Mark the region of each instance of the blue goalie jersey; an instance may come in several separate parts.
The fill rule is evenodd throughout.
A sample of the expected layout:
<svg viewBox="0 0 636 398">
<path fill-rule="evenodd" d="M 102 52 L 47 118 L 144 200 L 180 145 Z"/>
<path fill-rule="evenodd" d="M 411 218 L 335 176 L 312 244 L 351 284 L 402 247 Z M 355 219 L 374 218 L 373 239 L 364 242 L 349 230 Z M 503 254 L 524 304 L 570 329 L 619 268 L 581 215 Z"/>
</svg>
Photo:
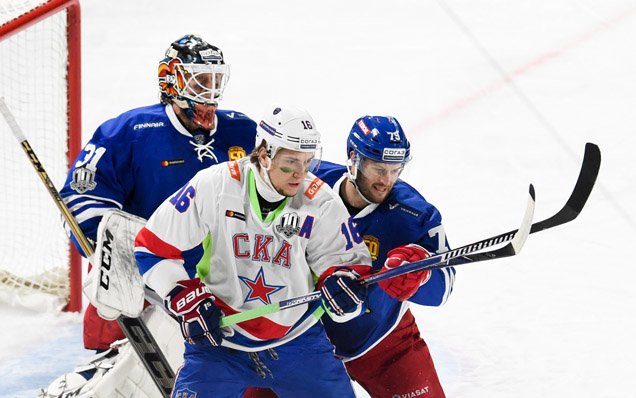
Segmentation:
<svg viewBox="0 0 636 398">
<path fill-rule="evenodd" d="M 211 131 L 200 130 L 190 133 L 181 123 L 170 105 L 156 104 L 151 106 L 133 109 L 100 125 L 78 156 L 60 193 L 85 234 L 90 240 L 95 240 L 98 225 L 104 213 L 111 208 L 118 208 L 130 213 L 147 219 L 162 202 L 181 187 L 199 171 L 212 165 L 246 156 L 254 148 L 256 123 L 240 112 L 217 109 L 215 129 Z M 71 236 L 73 243 L 80 249 L 75 239 Z"/>
<path fill-rule="evenodd" d="M 384 264 L 388 251 L 399 246 L 411 243 L 419 244 L 433 254 L 449 250 L 439 211 L 429 203 L 412 187 L 399 179 L 385 201 L 378 205 L 370 205 L 356 214 L 352 214 L 358 229 L 369 249 L 372 258 L 373 272 L 378 272 Z M 366 313 L 346 323 L 337 323 L 326 317 L 322 318 L 329 337 L 336 348 L 336 354 L 345 360 L 351 360 L 363 355 L 377 344 L 395 328 L 408 308 L 408 302 L 401 302 L 385 293 L 376 283 L 369 288 Z M 455 274 L 453 267 L 433 270 L 430 279 L 408 301 L 427 306 L 439 306 L 445 302 L 452 290 Z M 346 167 L 323 161 L 315 174 L 339 192 L 340 184 L 346 180 Z"/>
</svg>

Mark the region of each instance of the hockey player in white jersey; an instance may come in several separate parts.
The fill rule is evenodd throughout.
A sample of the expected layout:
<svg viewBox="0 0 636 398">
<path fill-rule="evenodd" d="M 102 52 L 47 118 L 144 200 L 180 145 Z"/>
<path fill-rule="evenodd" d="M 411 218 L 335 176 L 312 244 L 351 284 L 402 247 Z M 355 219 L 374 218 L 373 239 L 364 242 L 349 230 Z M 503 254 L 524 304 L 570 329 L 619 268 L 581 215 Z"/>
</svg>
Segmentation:
<svg viewBox="0 0 636 398">
<path fill-rule="evenodd" d="M 197 35 L 187 34 L 171 43 L 158 62 L 157 79 L 160 103 L 130 110 L 100 125 L 77 158 L 68 174 L 66 182 L 60 193 L 88 239 L 99 244 L 98 228 L 113 210 L 118 209 L 130 215 L 146 218 L 170 195 L 198 172 L 214 164 L 243 157 L 253 149 L 257 124 L 241 112 L 218 108 L 229 78 L 229 66 L 223 52 Z M 116 321 L 103 319 L 105 309 L 89 295 L 91 301 L 84 314 L 84 348 L 103 352 L 78 368 L 76 372 L 63 375 L 52 383 L 42 394 L 48 397 L 84 396 L 107 397 L 162 397 L 135 353 L 120 342 L 125 336 Z M 161 344 L 163 340 L 169 340 L 176 323 L 160 311 L 148 311 L 141 316 L 157 317 L 164 322 L 151 331 L 164 352 L 170 351 L 169 345 Z M 115 236 L 120 247 L 129 247 L 131 257 L 134 236 Z M 198 259 L 203 253 L 203 247 L 196 247 L 188 253 Z M 99 278 L 100 272 L 91 272 L 86 282 Z M 147 324 L 154 325 L 154 320 L 144 319 Z M 73 242 L 81 249 L 72 235 Z"/>
<path fill-rule="evenodd" d="M 146 284 L 164 298 L 165 307 L 180 322 L 185 341 L 184 365 L 177 376 L 172 397 L 239 397 L 248 386 L 269 387 L 280 397 L 346 397 L 355 395 L 343 365 L 334 355 L 319 318 L 325 310 L 333 320 L 343 322 L 362 314 L 365 308 L 366 288 L 356 281 L 356 277 L 370 272 L 370 256 L 346 209 L 335 193 L 309 170 L 320 161 L 320 136 L 310 115 L 300 108 L 281 106 L 270 108 L 258 125 L 255 149 L 250 157 L 213 166 L 200 172 L 188 183 L 160 206 L 137 236 L 135 254 Z M 222 329 L 219 324 L 220 317 L 312 292 L 317 288 L 323 291 L 324 302 L 307 304 Z M 193 263 L 185 253 L 208 238 L 210 249 L 198 263 Z"/>
</svg>

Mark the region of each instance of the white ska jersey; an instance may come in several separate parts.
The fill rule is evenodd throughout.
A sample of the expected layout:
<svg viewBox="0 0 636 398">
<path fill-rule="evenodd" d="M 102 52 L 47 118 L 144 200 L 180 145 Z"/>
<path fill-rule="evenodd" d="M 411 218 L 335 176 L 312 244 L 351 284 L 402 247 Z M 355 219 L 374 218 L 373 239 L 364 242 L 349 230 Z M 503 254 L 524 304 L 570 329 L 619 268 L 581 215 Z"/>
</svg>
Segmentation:
<svg viewBox="0 0 636 398">
<path fill-rule="evenodd" d="M 146 284 L 164 297 L 174 288 L 176 281 L 194 277 L 195 269 L 187 260 L 187 252 L 199 246 L 208 237 L 211 248 L 196 265 L 196 272 L 216 298 L 215 302 L 225 315 L 229 315 L 309 293 L 315 290 L 315 279 L 333 272 L 334 268 L 345 266 L 363 272 L 370 270 L 371 258 L 365 245 L 346 209 L 335 192 L 320 179 L 309 172 L 296 196 L 287 199 L 278 209 L 262 219 L 255 191 L 255 178 L 261 178 L 247 157 L 238 161 L 223 163 L 201 171 L 185 186 L 162 204 L 155 212 L 137 237 L 136 256 Z M 246 351 L 255 351 L 278 346 L 297 337 L 318 321 L 323 309 L 314 303 L 291 308 L 233 326 L 234 334 L 224 338 L 223 345 Z"/>
</svg>

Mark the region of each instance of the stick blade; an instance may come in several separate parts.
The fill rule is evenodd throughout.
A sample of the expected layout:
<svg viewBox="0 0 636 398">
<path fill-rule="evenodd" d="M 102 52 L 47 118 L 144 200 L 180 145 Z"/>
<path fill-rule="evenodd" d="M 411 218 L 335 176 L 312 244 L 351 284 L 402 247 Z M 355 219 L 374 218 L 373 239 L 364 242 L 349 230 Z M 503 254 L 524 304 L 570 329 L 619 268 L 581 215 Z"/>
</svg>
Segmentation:
<svg viewBox="0 0 636 398">
<path fill-rule="evenodd" d="M 536 223 L 532 227 L 530 233 L 534 233 L 566 223 L 573 220 L 579 215 L 586 203 L 593 189 L 600 169 L 601 159 L 601 153 L 599 147 L 595 144 L 591 143 L 587 143 L 585 147 L 585 152 L 579 175 L 572 193 L 563 208 L 552 217 Z"/>
</svg>

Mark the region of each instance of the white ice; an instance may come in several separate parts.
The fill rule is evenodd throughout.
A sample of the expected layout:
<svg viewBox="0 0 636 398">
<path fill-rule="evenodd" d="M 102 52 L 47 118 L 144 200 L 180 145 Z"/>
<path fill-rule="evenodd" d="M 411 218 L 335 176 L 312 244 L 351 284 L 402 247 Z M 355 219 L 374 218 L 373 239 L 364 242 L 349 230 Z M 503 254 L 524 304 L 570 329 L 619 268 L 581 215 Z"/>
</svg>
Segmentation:
<svg viewBox="0 0 636 398">
<path fill-rule="evenodd" d="M 580 217 L 568 225 L 531 235 L 518 257 L 459 267 L 454 292 L 445 306 L 434 308 L 413 308 L 422 333 L 428 343 L 448 397 L 636 397 L 636 288 L 636 265 L 629 253 L 636 239 L 636 168 L 633 163 L 636 145 L 636 2 L 628 0 L 436 1 L 323 0 L 313 3 L 298 1 L 145 1 L 111 2 L 84 0 L 82 16 L 83 129 L 85 141 L 100 123 L 128 109 L 156 102 L 156 64 L 170 42 L 186 33 L 197 33 L 222 48 L 233 73 L 222 106 L 258 118 L 270 102 L 279 100 L 304 106 L 312 113 L 326 143 L 324 159 L 343 162 L 345 154 L 345 137 L 354 119 L 365 114 L 392 114 L 400 120 L 412 143 L 415 155 L 407 179 L 441 210 L 451 244 L 457 246 L 515 228 L 523 212 L 527 185 L 534 182 L 537 193 L 536 220 L 558 211 L 573 189 L 586 141 L 600 145 L 603 161 L 597 185 Z M 81 322 L 79 314 L 41 315 L 1 307 L 0 312 L 0 397 L 27 397 L 88 355 L 81 343 Z"/>
</svg>

